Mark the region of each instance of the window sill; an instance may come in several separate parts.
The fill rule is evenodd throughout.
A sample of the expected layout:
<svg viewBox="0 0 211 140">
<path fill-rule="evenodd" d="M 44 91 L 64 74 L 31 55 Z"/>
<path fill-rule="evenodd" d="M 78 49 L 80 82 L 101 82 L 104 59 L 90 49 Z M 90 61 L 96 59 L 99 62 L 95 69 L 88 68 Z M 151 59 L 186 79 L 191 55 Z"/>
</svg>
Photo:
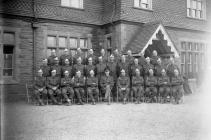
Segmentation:
<svg viewBox="0 0 211 140">
<path fill-rule="evenodd" d="M 147 11 L 152 12 L 154 11 L 150 8 L 151 9 L 149 9 L 138 7 L 132 7 L 135 9 Z"/>
<path fill-rule="evenodd" d="M 76 10 L 85 11 L 85 9 L 83 8 L 79 8 L 67 6 L 59 6 L 62 8 L 72 9 Z"/>
<path fill-rule="evenodd" d="M 188 16 L 185 18 L 194 19 L 192 20 L 197 20 L 206 21 L 206 18 L 196 18 Z"/>
</svg>

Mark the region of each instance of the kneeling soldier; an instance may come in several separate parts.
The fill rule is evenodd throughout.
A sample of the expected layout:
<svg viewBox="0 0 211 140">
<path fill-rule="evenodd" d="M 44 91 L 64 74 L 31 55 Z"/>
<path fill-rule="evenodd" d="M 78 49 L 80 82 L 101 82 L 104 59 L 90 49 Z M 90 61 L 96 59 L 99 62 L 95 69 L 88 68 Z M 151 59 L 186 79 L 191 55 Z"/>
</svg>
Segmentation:
<svg viewBox="0 0 211 140">
<path fill-rule="evenodd" d="M 135 70 L 136 75 L 132 77 L 132 91 L 134 94 L 136 99 L 136 103 L 135 101 L 136 105 L 138 103 L 139 105 L 140 101 L 140 98 L 143 98 L 144 94 L 144 80 L 142 76 L 140 76 L 140 70 L 138 69 Z"/>
<path fill-rule="evenodd" d="M 126 99 L 127 101 L 128 96 L 130 89 L 129 91 L 130 80 L 128 76 L 127 77 L 124 69 L 121 70 L 121 75 L 118 79 L 117 84 L 119 91 L 120 97 L 123 101 L 123 104 L 126 104 Z"/>
<path fill-rule="evenodd" d="M 90 75 L 87 79 L 87 83 L 88 89 L 87 87 L 88 94 L 91 98 L 93 106 L 94 104 L 95 106 L 95 101 L 98 97 L 99 95 L 98 82 L 98 78 L 94 76 L 94 70 L 91 70 L 90 73 Z"/>
<path fill-rule="evenodd" d="M 173 97 L 178 105 L 182 96 L 182 91 L 183 79 L 179 74 L 179 72 L 176 68 L 174 71 L 174 77 L 172 77 L 171 82 L 172 88 L 172 92 L 173 96 L 172 94 L 172 98 L 173 100 Z"/>
<path fill-rule="evenodd" d="M 52 70 L 51 73 L 51 77 L 48 77 L 47 79 L 47 83 L 48 93 L 50 97 L 54 104 L 58 104 L 60 105 L 61 103 L 61 92 L 59 88 L 60 84 L 60 78 L 56 76 L 56 70 Z M 58 99 L 56 100 L 55 96 L 56 94 L 57 98 Z M 59 101 L 59 103 L 57 102 L 57 100 L 60 100 Z"/>
<path fill-rule="evenodd" d="M 42 76 L 43 72 L 40 68 L 40 70 L 38 70 L 38 75 L 35 79 L 35 85 L 34 83 L 35 92 L 34 90 L 35 96 L 37 99 L 39 103 L 39 105 L 43 106 L 44 105 L 43 100 L 46 99 L 47 99 L 47 95 L 46 84 L 46 78 Z"/>
<path fill-rule="evenodd" d="M 150 100 L 148 101 L 153 102 L 153 101 L 156 102 L 157 100 L 157 87 L 156 89 L 157 83 L 157 79 L 154 75 L 153 69 L 149 69 L 149 76 L 146 77 L 145 82 L 146 88 L 145 93 L 146 91 L 146 96 L 149 97 Z"/>
<path fill-rule="evenodd" d="M 110 73 L 109 69 L 106 68 L 105 71 L 105 76 L 102 77 L 100 81 L 101 91 L 102 89 L 102 94 L 106 95 L 105 96 L 105 99 L 108 99 L 108 105 L 110 105 L 110 101 L 111 91 L 114 85 L 114 81 L 112 76 L 109 75 L 109 71 Z"/>
<path fill-rule="evenodd" d="M 164 103 L 168 100 L 167 99 L 168 95 L 169 97 L 170 91 L 170 80 L 168 76 L 167 77 L 165 69 L 162 69 L 161 72 L 161 77 L 158 78 L 159 93 L 161 97 L 161 103 L 165 102 Z"/>
<path fill-rule="evenodd" d="M 85 86 L 85 77 L 81 75 L 81 73 L 82 72 L 78 71 L 77 70 L 76 75 L 74 78 L 74 87 L 75 93 L 78 99 L 80 105 L 81 105 L 85 104 L 82 102 L 86 100 L 84 98 L 85 94 L 84 88 Z"/>
<path fill-rule="evenodd" d="M 71 100 L 73 100 L 74 95 L 74 91 L 72 87 L 73 86 L 73 82 L 70 76 L 69 75 L 69 71 L 65 71 L 64 73 L 65 77 L 61 79 L 61 84 L 62 94 L 65 99 L 68 103 L 67 105 L 71 105 Z M 67 94 L 69 94 L 69 98 L 68 96 Z"/>
</svg>

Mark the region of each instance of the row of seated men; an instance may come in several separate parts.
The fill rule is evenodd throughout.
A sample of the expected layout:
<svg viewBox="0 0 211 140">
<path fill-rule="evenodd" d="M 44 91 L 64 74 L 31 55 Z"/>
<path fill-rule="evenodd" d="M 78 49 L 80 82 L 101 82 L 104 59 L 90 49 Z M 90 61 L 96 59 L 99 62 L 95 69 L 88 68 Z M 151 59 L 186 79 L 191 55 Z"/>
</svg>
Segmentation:
<svg viewBox="0 0 211 140">
<path fill-rule="evenodd" d="M 117 87 L 120 98 L 123 102 L 125 104 L 128 98 L 130 91 L 135 95 L 136 103 L 140 103 L 140 99 L 144 97 L 148 98 L 151 103 L 157 100 L 158 96 L 162 97 L 164 103 L 167 99 L 167 97 L 170 97 L 176 101 L 176 103 L 179 103 L 181 97 L 183 80 L 179 73 L 178 69 L 173 69 L 173 76 L 169 77 L 166 73 L 166 69 L 164 68 L 161 69 L 161 76 L 154 76 L 154 68 L 149 68 L 147 75 L 141 75 L 139 68 L 136 68 L 134 75 L 130 78 L 125 69 L 121 69 L 121 75 L 117 78 L 113 76 L 109 68 L 110 67 L 105 67 L 103 74 L 99 77 L 95 76 L 94 70 L 89 70 L 89 76 L 85 77 L 80 70 L 77 70 L 75 75 L 72 78 L 68 70 L 64 70 L 64 77 L 57 76 L 57 70 L 53 69 L 51 71 L 51 77 L 43 77 L 43 72 L 41 68 L 38 72 L 38 75 L 35 80 L 35 95 L 40 105 L 44 105 L 44 101 L 49 95 L 54 104 L 61 104 L 61 98 L 65 99 L 68 106 L 76 95 L 79 104 L 83 105 L 86 97 L 85 95 L 85 91 L 87 88 L 87 93 L 91 99 L 93 105 L 99 96 L 99 90 L 101 91 L 102 95 L 108 102 L 110 105 L 110 97 L 115 93 L 111 91 Z"/>
</svg>

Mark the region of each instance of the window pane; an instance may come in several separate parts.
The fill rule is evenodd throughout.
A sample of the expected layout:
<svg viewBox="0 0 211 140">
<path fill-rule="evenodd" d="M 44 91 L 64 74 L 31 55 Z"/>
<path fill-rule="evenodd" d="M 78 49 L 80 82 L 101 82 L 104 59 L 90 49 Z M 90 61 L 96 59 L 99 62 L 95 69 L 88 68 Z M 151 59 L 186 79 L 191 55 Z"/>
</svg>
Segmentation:
<svg viewBox="0 0 211 140">
<path fill-rule="evenodd" d="M 140 2 L 139 4 L 140 0 L 134 0 L 134 6 L 136 7 L 140 7 Z"/>
<path fill-rule="evenodd" d="M 50 36 L 48 36 L 47 41 L 47 46 L 50 47 L 56 47 L 56 37 Z"/>
<path fill-rule="evenodd" d="M 148 4 L 148 0 L 141 0 L 141 3 Z"/>
<path fill-rule="evenodd" d="M 76 53 L 76 50 L 71 50 L 71 55 L 74 57 Z"/>
<path fill-rule="evenodd" d="M 77 48 L 77 38 L 70 38 L 69 40 L 70 44 L 70 48 Z"/>
<path fill-rule="evenodd" d="M 4 33 L 3 36 L 3 43 L 6 44 L 15 44 L 15 37 L 14 33 Z"/>
<path fill-rule="evenodd" d="M 80 0 L 70 0 L 71 2 L 70 6 L 71 4 L 71 7 L 80 8 Z"/>
<path fill-rule="evenodd" d="M 64 6 L 70 6 L 70 0 L 61 0 L 61 5 Z"/>
<path fill-rule="evenodd" d="M 85 39 L 80 39 L 80 48 L 87 48 L 87 40 Z"/>
<path fill-rule="evenodd" d="M 187 8 L 191 8 L 190 4 L 190 0 L 187 0 Z"/>
<path fill-rule="evenodd" d="M 3 69 L 3 76 L 12 76 L 13 74 L 13 70 L 11 69 Z"/>
<path fill-rule="evenodd" d="M 192 9 L 197 9 L 197 2 L 194 0 L 192 2 Z"/>
<path fill-rule="evenodd" d="M 59 37 L 59 47 L 65 48 L 66 46 L 67 48 L 66 42 L 66 38 L 64 37 Z"/>
<path fill-rule="evenodd" d="M 185 52 L 182 52 L 181 55 L 181 62 L 184 63 L 185 63 Z"/>
<path fill-rule="evenodd" d="M 198 10 L 202 10 L 202 3 L 203 2 L 199 1 L 197 3 L 197 8 Z"/>
<path fill-rule="evenodd" d="M 58 56 L 60 56 L 64 53 L 64 49 L 59 49 L 58 52 Z"/>
<path fill-rule="evenodd" d="M 144 8 L 148 8 L 148 4 L 143 4 L 142 2 L 141 7 Z"/>
<path fill-rule="evenodd" d="M 190 18 L 191 14 L 191 9 L 188 8 L 187 11 L 187 16 L 189 16 Z"/>
<path fill-rule="evenodd" d="M 13 61 L 13 55 L 11 54 L 4 54 L 4 68 L 12 68 L 12 63 L 13 65 L 12 61 L 13 63 L 12 59 Z"/>
<path fill-rule="evenodd" d="M 56 49 L 48 48 L 47 51 L 47 56 L 48 58 L 51 54 L 51 51 Z"/>
<path fill-rule="evenodd" d="M 196 10 L 192 9 L 192 17 L 196 17 Z"/>
</svg>

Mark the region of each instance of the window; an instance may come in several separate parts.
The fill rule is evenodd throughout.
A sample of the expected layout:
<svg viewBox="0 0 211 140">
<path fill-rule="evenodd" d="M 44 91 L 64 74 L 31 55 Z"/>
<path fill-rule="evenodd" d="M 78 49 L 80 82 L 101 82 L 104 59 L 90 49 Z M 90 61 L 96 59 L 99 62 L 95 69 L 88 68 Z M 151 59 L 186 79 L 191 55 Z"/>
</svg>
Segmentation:
<svg viewBox="0 0 211 140">
<path fill-rule="evenodd" d="M 86 57 L 87 55 L 87 48 L 88 50 L 87 43 L 87 39 L 81 38 L 80 41 L 80 48 L 81 48 L 83 52 L 83 56 Z"/>
<path fill-rule="evenodd" d="M 51 51 L 54 50 L 56 50 L 57 49 L 56 44 L 56 36 L 48 36 L 47 39 L 47 56 L 50 56 L 51 55 Z"/>
<path fill-rule="evenodd" d="M 189 17 L 201 19 L 205 19 L 206 7 L 206 1 L 204 0 L 187 0 L 187 16 Z"/>
<path fill-rule="evenodd" d="M 65 48 L 67 48 L 67 38 L 65 37 L 59 37 L 59 45 L 58 50 L 59 48 L 58 52 L 59 56 L 63 54 L 61 53 L 63 53 Z"/>
<path fill-rule="evenodd" d="M 78 44 L 77 38 L 71 38 L 69 39 L 70 45 L 70 50 L 73 57 L 76 53 L 76 51 Z"/>
<path fill-rule="evenodd" d="M 205 47 L 205 43 L 193 42 L 181 42 L 181 70 L 182 74 L 188 74 L 186 75 L 190 78 L 195 78 L 199 71 L 200 67 L 203 67 L 206 63 L 205 57 L 205 52 L 206 48 Z"/>
<path fill-rule="evenodd" d="M 146 9 L 152 9 L 152 7 L 151 0 L 134 0 L 134 7 Z"/>
<path fill-rule="evenodd" d="M 76 8 L 83 9 L 83 0 L 61 0 L 61 6 L 71 7 Z"/>
</svg>

